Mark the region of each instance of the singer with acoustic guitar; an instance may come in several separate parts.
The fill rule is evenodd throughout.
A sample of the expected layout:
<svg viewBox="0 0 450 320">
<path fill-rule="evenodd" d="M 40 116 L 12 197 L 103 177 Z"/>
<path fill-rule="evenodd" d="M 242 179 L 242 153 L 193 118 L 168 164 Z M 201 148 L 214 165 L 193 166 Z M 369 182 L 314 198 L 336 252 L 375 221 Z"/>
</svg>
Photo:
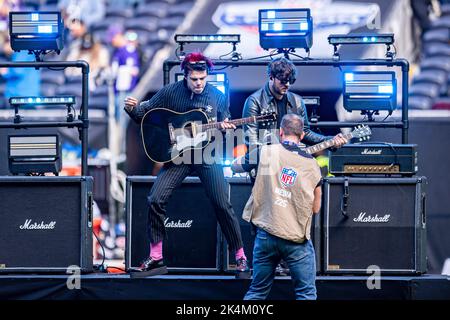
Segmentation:
<svg viewBox="0 0 450 320">
<path fill-rule="evenodd" d="M 139 104 L 135 98 L 129 96 L 125 100 L 125 110 L 131 118 L 153 133 L 162 132 L 160 141 L 157 136 L 152 137 L 150 144 L 165 149 L 179 151 L 185 148 L 189 149 L 205 136 L 200 133 L 197 137 L 197 123 L 203 120 L 196 117 L 192 122 L 188 119 L 193 113 L 204 114 L 212 121 L 216 121 L 218 130 L 233 129 L 237 127 L 228 119 L 230 115 L 225 96 L 217 89 L 206 81 L 208 74 L 213 66 L 212 61 L 201 53 L 193 53 L 186 55 L 180 66 L 185 76 L 183 80 L 165 86 L 150 99 Z M 175 188 L 179 187 L 186 176 L 196 172 L 203 184 L 207 194 L 213 205 L 217 219 L 229 245 L 230 252 L 235 252 L 237 277 L 249 277 L 250 273 L 243 247 L 240 226 L 227 195 L 227 187 L 221 163 L 206 164 L 203 160 L 199 163 L 175 163 L 167 152 L 155 152 L 156 156 L 162 155 L 164 164 L 148 196 L 148 202 L 149 206 L 147 232 L 150 239 L 150 255 L 137 270 L 131 270 L 131 277 L 142 277 L 166 273 L 167 269 L 163 260 L 162 244 L 165 237 L 165 230 L 164 221 L 168 201 Z M 191 132 L 185 136 L 176 134 L 177 130 Z M 189 123 L 177 129 L 176 123 Z M 144 124 L 147 118 L 151 120 Z"/>
</svg>

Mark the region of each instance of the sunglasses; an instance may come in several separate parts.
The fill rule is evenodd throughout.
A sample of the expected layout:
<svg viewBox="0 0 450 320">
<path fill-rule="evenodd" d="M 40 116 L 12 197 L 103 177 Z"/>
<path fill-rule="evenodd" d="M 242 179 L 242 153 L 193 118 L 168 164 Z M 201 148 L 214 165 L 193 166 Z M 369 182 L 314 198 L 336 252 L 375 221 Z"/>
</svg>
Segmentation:
<svg viewBox="0 0 450 320">
<path fill-rule="evenodd" d="M 278 77 L 274 77 L 279 80 L 281 84 L 285 85 L 289 83 L 291 85 L 295 83 L 296 79 L 295 77 L 291 75 L 292 76 L 290 76 L 286 78 Z"/>
</svg>

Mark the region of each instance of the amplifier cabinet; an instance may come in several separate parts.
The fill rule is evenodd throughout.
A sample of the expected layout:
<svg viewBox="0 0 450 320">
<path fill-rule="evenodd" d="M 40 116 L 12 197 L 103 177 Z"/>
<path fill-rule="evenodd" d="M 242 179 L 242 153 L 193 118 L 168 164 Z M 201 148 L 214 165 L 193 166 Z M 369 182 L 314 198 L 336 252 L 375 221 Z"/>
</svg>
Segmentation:
<svg viewBox="0 0 450 320">
<path fill-rule="evenodd" d="M 220 270 L 220 250 L 221 236 L 213 207 L 205 192 L 203 185 L 198 177 L 186 177 L 181 186 L 175 189 L 168 203 L 165 222 L 166 232 L 166 238 L 163 242 L 163 249 L 164 261 L 170 271 L 189 272 L 215 272 Z M 139 267 L 142 261 L 148 257 L 150 248 L 150 242 L 147 235 L 148 207 L 147 198 L 151 188 L 156 180 L 155 176 L 128 176 L 126 187 L 126 241 L 125 264 L 127 269 Z"/>
<path fill-rule="evenodd" d="M 0 272 L 66 272 L 69 266 L 76 265 L 84 272 L 92 271 L 93 260 L 92 237 L 92 205 L 93 201 L 92 190 L 93 181 L 92 177 L 52 177 L 17 176 L 17 177 L 0 177 L 0 192 L 2 200 L 0 204 Z"/>
<path fill-rule="evenodd" d="M 400 178 L 381 178 L 331 177 L 324 179 L 324 199 L 323 203 L 324 223 L 324 273 L 333 274 L 339 273 L 348 274 L 368 274 L 368 266 L 375 266 L 384 274 L 418 274 L 426 272 L 426 234 L 425 191 L 426 179 L 422 177 Z"/>
</svg>

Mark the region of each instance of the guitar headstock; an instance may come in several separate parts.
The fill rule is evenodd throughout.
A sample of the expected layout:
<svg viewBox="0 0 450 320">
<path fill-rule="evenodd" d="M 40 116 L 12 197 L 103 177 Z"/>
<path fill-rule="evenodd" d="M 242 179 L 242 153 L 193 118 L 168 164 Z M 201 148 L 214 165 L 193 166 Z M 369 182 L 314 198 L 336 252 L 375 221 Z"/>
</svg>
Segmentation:
<svg viewBox="0 0 450 320">
<path fill-rule="evenodd" d="M 270 126 L 276 123 L 277 118 L 277 114 L 274 112 L 267 111 L 263 111 L 260 115 L 256 117 L 256 122 L 261 122 L 261 125 L 264 126 Z"/>
<path fill-rule="evenodd" d="M 366 125 L 359 125 L 351 133 L 354 138 L 358 138 L 361 141 L 368 140 L 370 137 L 372 133 L 370 127 Z"/>
</svg>

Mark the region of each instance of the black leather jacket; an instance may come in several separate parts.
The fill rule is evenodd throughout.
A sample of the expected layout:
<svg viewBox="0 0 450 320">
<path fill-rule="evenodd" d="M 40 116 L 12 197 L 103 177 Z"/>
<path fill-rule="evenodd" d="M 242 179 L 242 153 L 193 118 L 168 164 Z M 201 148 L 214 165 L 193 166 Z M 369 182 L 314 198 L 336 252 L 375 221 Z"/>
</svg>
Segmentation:
<svg viewBox="0 0 450 320">
<path fill-rule="evenodd" d="M 274 97 L 270 91 L 268 82 L 266 85 L 248 97 L 246 100 L 243 111 L 243 117 L 257 116 L 264 112 L 273 112 L 277 113 L 277 106 Z M 330 138 L 316 133 L 310 130 L 305 104 L 300 96 L 294 93 L 287 91 L 287 113 L 295 113 L 302 117 L 304 121 L 304 129 L 305 135 L 301 142 L 309 145 L 313 145 Z M 277 129 L 276 121 L 268 126 L 263 126 L 262 123 L 255 123 L 244 125 L 245 135 L 245 141 L 246 145 L 265 144 L 269 142 L 267 140 L 269 136 L 274 137 L 270 133 L 273 129 Z"/>
</svg>

